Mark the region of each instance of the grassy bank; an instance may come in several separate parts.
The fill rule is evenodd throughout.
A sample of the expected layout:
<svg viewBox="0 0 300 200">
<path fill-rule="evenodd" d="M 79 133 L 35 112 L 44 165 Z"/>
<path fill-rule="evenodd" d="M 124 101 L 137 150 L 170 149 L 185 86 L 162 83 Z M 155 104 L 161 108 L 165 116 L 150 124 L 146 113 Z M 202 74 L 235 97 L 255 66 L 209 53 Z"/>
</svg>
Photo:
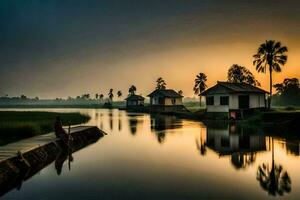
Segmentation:
<svg viewBox="0 0 300 200">
<path fill-rule="evenodd" d="M 257 112 L 247 118 L 239 123 L 244 126 L 244 125 L 257 126 L 261 128 L 267 132 L 277 134 L 275 135 L 288 134 L 295 134 L 299 135 L 300 133 L 299 129 L 300 125 L 300 112 L 298 111 L 294 111 L 272 110 L 274 111 Z"/>
<path fill-rule="evenodd" d="M 69 124 L 74 125 L 83 123 L 87 122 L 90 118 L 89 116 L 83 115 L 79 113 L 64 113 L 42 112 L 28 112 L 6 111 L 0 111 L 0 145 L 1 145 L 17 140 L 33 136 L 50 132 L 54 131 L 54 123 L 56 116 L 60 116 L 64 126 Z"/>
</svg>

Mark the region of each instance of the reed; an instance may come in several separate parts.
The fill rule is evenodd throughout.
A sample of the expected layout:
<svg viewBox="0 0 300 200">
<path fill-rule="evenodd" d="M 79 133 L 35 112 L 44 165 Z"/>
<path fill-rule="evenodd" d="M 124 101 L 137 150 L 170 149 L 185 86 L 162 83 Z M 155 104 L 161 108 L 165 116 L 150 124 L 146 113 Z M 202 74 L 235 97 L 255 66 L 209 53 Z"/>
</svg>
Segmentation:
<svg viewBox="0 0 300 200">
<path fill-rule="evenodd" d="M 56 117 L 59 116 L 62 120 L 64 126 L 68 125 L 68 124 L 72 125 L 81 124 L 87 122 L 90 118 L 89 116 L 78 113 L 64 113 L 44 112 L 26 111 L 22 112 L 16 111 L 0 111 L 0 145 L 2 145 L 14 141 L 25 138 L 47 133 L 54 131 L 54 122 Z"/>
</svg>

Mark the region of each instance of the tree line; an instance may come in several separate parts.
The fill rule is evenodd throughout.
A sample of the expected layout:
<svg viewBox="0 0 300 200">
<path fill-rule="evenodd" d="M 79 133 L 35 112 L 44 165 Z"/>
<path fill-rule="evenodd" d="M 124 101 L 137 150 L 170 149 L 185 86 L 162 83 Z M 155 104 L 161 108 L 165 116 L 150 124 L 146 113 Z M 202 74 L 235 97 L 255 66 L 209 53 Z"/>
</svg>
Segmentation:
<svg viewBox="0 0 300 200">
<path fill-rule="evenodd" d="M 286 54 L 288 52 L 288 48 L 284 46 L 279 42 L 272 40 L 267 40 L 258 47 L 257 52 L 253 56 L 253 64 L 255 68 L 258 73 L 269 73 L 269 87 L 268 104 L 268 108 L 271 108 L 272 97 L 276 98 L 274 104 L 285 104 L 300 105 L 300 93 L 299 82 L 297 78 L 287 78 L 281 83 L 273 85 L 272 77 L 274 72 L 281 72 L 282 68 L 286 63 L 288 58 Z M 243 66 L 237 64 L 233 64 L 228 70 L 227 75 L 227 81 L 233 83 L 246 83 L 255 86 L 260 86 L 260 83 L 255 77 L 250 70 Z M 194 85 L 193 90 L 194 94 L 199 96 L 200 100 L 200 107 L 201 105 L 201 93 L 207 89 L 207 75 L 201 72 L 195 76 Z M 156 89 L 162 90 L 166 88 L 166 84 L 165 80 L 160 76 L 156 81 Z M 89 93 L 80 95 L 75 98 L 69 97 L 68 100 L 91 100 L 93 99 Z M 114 89 L 110 88 L 107 94 L 107 103 L 112 103 L 114 96 Z M 128 96 L 135 95 L 137 89 L 135 85 L 131 85 L 128 90 Z M 105 96 L 103 93 L 96 93 L 93 100 L 98 100 L 103 101 Z M 19 96 L 21 97 L 13 97 L 23 100 L 31 99 L 24 95 Z M 118 90 L 116 94 L 118 98 L 123 96 L 122 90 Z M 272 88 L 274 87 L 276 91 L 275 95 L 272 94 Z M 183 96 L 183 91 L 179 89 L 178 93 Z M 0 98 L 1 99 L 9 98 L 7 94 L 6 96 Z M 39 100 L 39 98 L 35 96 L 34 100 Z M 61 100 L 63 99 L 57 98 L 55 100 Z"/>
<path fill-rule="evenodd" d="M 253 55 L 253 63 L 258 73 L 269 73 L 269 85 L 268 106 L 269 110 L 271 108 L 272 98 L 276 98 L 274 104 L 281 105 L 287 104 L 294 105 L 300 105 L 300 91 L 299 82 L 298 78 L 287 78 L 281 83 L 273 85 L 273 80 L 272 80 L 274 72 L 281 72 L 283 66 L 286 64 L 288 56 L 287 57 L 288 48 L 284 46 L 280 42 L 272 40 L 267 40 L 258 47 L 256 54 Z M 260 86 L 259 81 L 255 79 L 255 78 L 251 71 L 245 67 L 237 64 L 233 64 L 229 69 L 227 75 L 227 81 L 233 83 L 246 83 L 255 86 Z M 208 77 L 203 73 L 199 73 L 195 79 L 195 84 L 193 89 L 195 94 L 200 96 L 200 107 L 201 105 L 201 94 L 207 87 L 206 82 Z M 276 90 L 276 94 L 273 96 L 272 90 L 273 86 Z"/>
</svg>

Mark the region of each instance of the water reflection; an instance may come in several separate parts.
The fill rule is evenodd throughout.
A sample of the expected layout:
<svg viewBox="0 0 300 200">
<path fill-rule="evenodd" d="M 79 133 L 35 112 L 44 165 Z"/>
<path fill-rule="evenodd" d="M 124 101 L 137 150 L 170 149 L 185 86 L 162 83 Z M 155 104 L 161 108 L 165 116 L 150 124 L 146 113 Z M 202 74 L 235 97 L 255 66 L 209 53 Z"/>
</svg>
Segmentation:
<svg viewBox="0 0 300 200">
<path fill-rule="evenodd" d="M 113 110 L 111 109 L 109 109 L 109 118 L 110 130 L 113 130 L 113 118 L 114 120 L 113 115 Z"/>
<path fill-rule="evenodd" d="M 130 113 L 127 113 L 127 115 L 129 123 L 129 127 L 131 135 L 135 136 L 137 132 L 137 129 L 138 125 L 142 125 L 143 123 L 143 115 Z"/>
<path fill-rule="evenodd" d="M 88 125 L 96 125 L 108 133 L 108 137 L 94 145 L 88 151 L 83 150 L 80 154 L 76 154 L 76 167 L 69 173 L 65 174 L 67 160 L 71 167 L 73 156 L 64 151 L 56 160 L 55 165 L 54 177 L 48 175 L 54 168 L 52 164 L 47 177 L 37 178 L 35 182 L 47 180 L 52 180 L 51 190 L 68 187 L 75 190 L 65 195 L 71 199 L 79 196 L 83 192 L 76 192 L 83 189 L 93 199 L 97 199 L 101 193 L 108 198 L 121 194 L 123 199 L 141 199 L 146 196 L 153 200 L 162 197 L 170 199 L 264 199 L 282 195 L 287 199 L 297 199 L 300 195 L 297 189 L 300 183 L 297 167 L 300 163 L 299 152 L 299 136 L 288 137 L 288 134 L 270 135 L 273 131 L 266 131 L 256 127 L 239 126 L 235 124 L 191 121 L 165 115 L 154 115 L 131 113 L 115 110 L 102 110 L 78 110 L 86 114 L 90 114 L 92 118 Z M 19 191 L 26 194 L 41 189 L 41 197 L 49 191 L 49 184 L 44 189 L 33 183 L 32 190 L 25 190 Z M 56 173 L 60 174 L 62 182 L 58 183 Z M 74 180 L 85 184 L 85 188 L 80 184 L 73 184 Z M 13 193 L 9 197 L 15 197 Z"/>
<path fill-rule="evenodd" d="M 164 143 L 164 142 L 166 138 L 166 132 L 169 130 L 182 128 L 182 120 L 177 118 L 173 116 L 163 115 L 151 115 L 151 132 L 152 130 L 155 134 L 159 143 Z"/>
<path fill-rule="evenodd" d="M 235 124 L 229 124 L 225 123 L 225 124 L 220 123 L 215 126 L 214 124 L 207 124 L 207 137 L 206 135 L 207 140 L 204 145 L 216 152 L 220 156 L 224 156 L 231 155 L 231 162 L 233 166 L 237 169 L 246 168 L 254 163 L 256 159 L 256 153 L 262 151 L 266 151 L 266 145 L 265 136 L 262 134 L 253 130 L 239 127 Z M 199 149 L 199 145 L 197 145 L 198 150 Z M 204 149 L 203 145 L 200 145 Z"/>
<path fill-rule="evenodd" d="M 290 140 L 286 140 L 285 145 L 286 143 L 286 150 L 287 154 L 291 155 L 298 156 L 300 155 L 300 145 L 299 145 L 300 143 L 297 141 Z"/>
<path fill-rule="evenodd" d="M 15 188 L 19 191 L 22 187 L 23 183 L 26 182 L 41 171 L 44 168 L 54 161 L 54 167 L 58 176 L 62 174 L 63 165 L 66 160 L 68 160 L 68 166 L 69 172 L 71 169 L 71 164 L 74 160 L 73 153 L 85 148 L 90 145 L 95 143 L 103 137 L 102 133 L 98 135 L 90 134 L 87 129 L 86 134 L 73 134 L 73 142 L 66 145 L 60 141 L 54 142 L 36 149 L 34 153 L 29 156 L 27 156 L 25 160 L 22 156 L 22 161 L 18 162 L 16 161 L 15 163 L 11 161 L 5 162 L 1 162 L 0 171 L 0 197 L 5 194 L 9 191 Z M 30 159 L 33 164 L 29 164 L 26 159 Z M 55 143 L 55 147 L 50 145 Z M 48 148 L 47 151 L 44 149 Z"/>
<path fill-rule="evenodd" d="M 200 142 L 196 141 L 197 149 L 204 155 L 207 147 L 217 153 L 220 157 L 230 155 L 232 166 L 236 169 L 244 169 L 254 164 L 256 160 L 257 153 L 267 151 L 266 145 L 269 141 L 269 148 L 272 152 L 272 160 L 271 164 L 266 162 L 258 166 L 256 179 L 258 180 L 262 189 L 268 192 L 269 195 L 282 195 L 291 191 L 291 179 L 288 173 L 281 164 L 275 164 L 274 145 L 274 138 L 269 137 L 266 141 L 267 136 L 255 128 L 251 127 L 242 127 L 235 124 L 220 123 L 216 124 L 207 123 L 207 130 L 206 141 L 203 141 L 202 135 L 200 133 Z M 286 150 L 287 154 L 299 155 L 299 142 L 294 143 L 286 141 Z"/>
<path fill-rule="evenodd" d="M 67 149 L 61 149 L 55 160 L 55 167 L 57 174 L 57 175 L 61 175 L 64 162 L 68 159 L 68 168 L 70 172 L 71 169 L 71 162 L 75 161 L 74 160 L 73 156 L 72 155 L 72 149 L 69 147 L 65 148 Z"/>
<path fill-rule="evenodd" d="M 259 182 L 261 187 L 268 192 L 268 194 L 275 196 L 277 195 L 281 195 L 281 196 L 285 193 L 289 193 L 291 190 L 291 180 L 289 175 L 287 171 L 284 170 L 282 165 L 278 164 L 275 163 L 274 154 L 274 140 L 273 138 L 271 139 L 272 145 L 272 162 L 271 164 L 267 163 L 264 163 L 258 167 L 257 172 L 257 179 Z"/>
</svg>

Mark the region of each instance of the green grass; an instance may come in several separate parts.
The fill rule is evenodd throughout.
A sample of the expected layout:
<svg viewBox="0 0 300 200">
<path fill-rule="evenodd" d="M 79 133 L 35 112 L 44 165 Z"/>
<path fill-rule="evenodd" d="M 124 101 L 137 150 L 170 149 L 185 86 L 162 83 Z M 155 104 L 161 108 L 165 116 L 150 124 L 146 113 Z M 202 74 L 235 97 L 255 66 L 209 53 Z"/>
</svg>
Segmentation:
<svg viewBox="0 0 300 200">
<path fill-rule="evenodd" d="M 205 109 L 205 105 L 203 104 L 200 108 L 200 103 L 198 102 L 184 102 L 183 104 L 188 110 L 192 112 L 203 111 Z"/>
<path fill-rule="evenodd" d="M 60 116 L 62 120 L 64 126 L 69 124 L 74 125 L 83 123 L 87 122 L 90 118 L 89 116 L 83 115 L 79 113 L 64 113 L 42 112 L 32 112 L 4 111 L 0 111 L 0 145 L 2 145 L 14 141 L 21 139 L 54 131 L 54 123 L 57 116 Z"/>
<path fill-rule="evenodd" d="M 272 109 L 276 111 L 283 112 L 300 112 L 300 106 L 272 106 Z"/>
</svg>

